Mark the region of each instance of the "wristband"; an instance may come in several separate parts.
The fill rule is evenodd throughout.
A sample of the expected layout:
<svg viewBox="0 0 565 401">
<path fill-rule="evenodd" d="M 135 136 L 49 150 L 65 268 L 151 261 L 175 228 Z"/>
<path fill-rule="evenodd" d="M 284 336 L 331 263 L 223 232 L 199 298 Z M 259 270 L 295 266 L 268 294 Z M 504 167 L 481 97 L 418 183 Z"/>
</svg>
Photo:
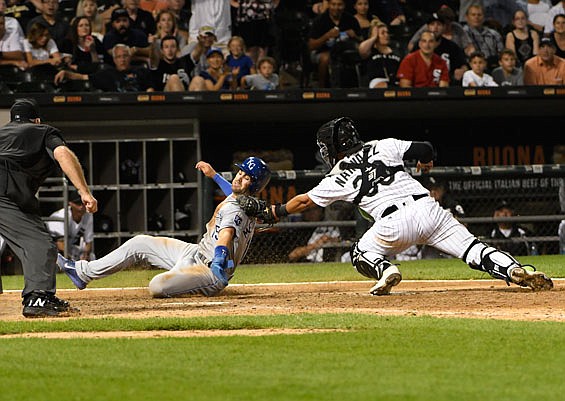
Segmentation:
<svg viewBox="0 0 565 401">
<path fill-rule="evenodd" d="M 289 213 L 288 212 L 286 208 L 286 204 L 277 204 L 274 209 L 276 216 L 280 218 L 281 217 L 288 216 Z"/>
<path fill-rule="evenodd" d="M 228 248 L 225 246 L 219 245 L 215 247 L 214 254 L 214 259 L 218 259 L 223 264 L 226 260 L 229 254 Z"/>
</svg>

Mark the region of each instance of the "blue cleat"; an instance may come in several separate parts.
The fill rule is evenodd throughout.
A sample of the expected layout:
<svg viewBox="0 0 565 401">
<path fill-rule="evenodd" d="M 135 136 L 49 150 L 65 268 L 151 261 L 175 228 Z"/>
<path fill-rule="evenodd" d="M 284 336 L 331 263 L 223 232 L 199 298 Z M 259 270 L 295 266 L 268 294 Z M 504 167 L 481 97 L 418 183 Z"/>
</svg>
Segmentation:
<svg viewBox="0 0 565 401">
<path fill-rule="evenodd" d="M 75 261 L 68 259 L 64 257 L 60 254 L 58 254 L 57 259 L 57 265 L 61 271 L 65 273 L 70 279 L 75 286 L 80 290 L 85 289 L 88 284 L 82 280 L 78 275 L 75 266 Z"/>
</svg>

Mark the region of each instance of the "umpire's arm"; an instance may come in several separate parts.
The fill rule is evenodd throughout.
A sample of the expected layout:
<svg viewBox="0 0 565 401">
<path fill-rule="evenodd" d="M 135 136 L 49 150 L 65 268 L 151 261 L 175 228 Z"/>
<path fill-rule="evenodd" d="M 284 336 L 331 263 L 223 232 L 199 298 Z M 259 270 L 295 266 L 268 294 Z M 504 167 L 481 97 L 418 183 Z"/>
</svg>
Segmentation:
<svg viewBox="0 0 565 401">
<path fill-rule="evenodd" d="M 62 145 L 55 148 L 53 152 L 53 156 L 58 163 L 65 174 L 70 180 L 77 190 L 81 197 L 81 199 L 86 208 L 87 212 L 92 213 L 97 212 L 97 201 L 92 195 L 88 186 L 81 166 L 75 154 L 66 145 Z"/>
</svg>

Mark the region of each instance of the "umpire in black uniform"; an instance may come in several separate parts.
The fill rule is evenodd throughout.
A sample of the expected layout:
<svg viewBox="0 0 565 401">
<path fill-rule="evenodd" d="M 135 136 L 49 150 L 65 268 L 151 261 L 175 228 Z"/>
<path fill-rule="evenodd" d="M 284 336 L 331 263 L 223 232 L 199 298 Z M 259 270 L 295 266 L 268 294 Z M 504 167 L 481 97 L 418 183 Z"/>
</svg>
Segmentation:
<svg viewBox="0 0 565 401">
<path fill-rule="evenodd" d="M 81 166 L 75 154 L 67 147 L 60 130 L 45 124 L 41 124 L 39 108 L 34 99 L 16 99 L 10 111 L 11 121 L 0 129 L 0 234 L 18 257 L 22 264 L 25 285 L 22 292 L 23 304 L 23 316 L 28 317 L 40 317 L 68 315 L 79 310 L 71 307 L 69 303 L 56 297 L 57 249 L 40 215 L 39 204 L 36 194 L 39 187 L 58 164 L 78 191 L 88 212 L 97 212 L 97 201 L 92 195 L 88 186 Z"/>
</svg>

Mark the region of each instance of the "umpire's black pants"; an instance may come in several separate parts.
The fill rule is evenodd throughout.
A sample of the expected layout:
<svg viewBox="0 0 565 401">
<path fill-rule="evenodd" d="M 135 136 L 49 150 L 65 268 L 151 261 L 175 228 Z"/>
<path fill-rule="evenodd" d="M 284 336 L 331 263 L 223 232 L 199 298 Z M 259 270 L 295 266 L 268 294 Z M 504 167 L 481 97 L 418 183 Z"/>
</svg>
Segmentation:
<svg viewBox="0 0 565 401">
<path fill-rule="evenodd" d="M 0 233 L 22 264 L 24 279 L 23 297 L 35 290 L 43 290 L 54 294 L 56 290 L 56 268 L 57 248 L 49 233 L 41 216 L 22 212 L 17 205 L 8 198 L 0 196 Z"/>
</svg>

